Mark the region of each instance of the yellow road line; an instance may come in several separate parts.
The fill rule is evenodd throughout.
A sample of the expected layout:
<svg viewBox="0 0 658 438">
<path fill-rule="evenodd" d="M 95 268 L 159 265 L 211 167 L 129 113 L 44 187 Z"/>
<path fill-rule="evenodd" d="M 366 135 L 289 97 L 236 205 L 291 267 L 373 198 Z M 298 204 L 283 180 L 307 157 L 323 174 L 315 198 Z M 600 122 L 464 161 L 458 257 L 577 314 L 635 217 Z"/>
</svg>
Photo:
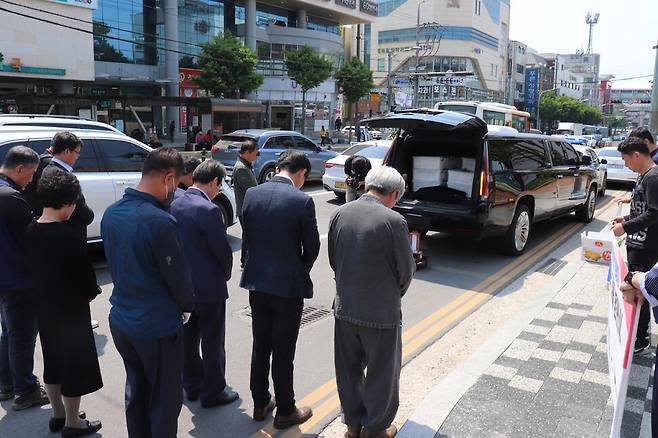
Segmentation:
<svg viewBox="0 0 658 438">
<path fill-rule="evenodd" d="M 436 311 L 404 332 L 402 337 L 403 343 L 403 361 L 432 338 L 455 321 L 460 319 L 468 312 L 490 296 L 500 287 L 524 270 L 530 267 L 541 258 L 552 251 L 570 237 L 572 233 L 584 225 L 577 223 L 570 225 L 566 225 L 555 231 L 555 237 L 512 261 L 496 273 L 491 275 L 479 283 L 472 289 L 465 292 L 457 298 Z M 336 392 L 336 382 L 334 377 L 299 401 L 298 406 L 312 406 L 332 393 L 332 397 L 315 409 L 313 417 L 298 427 L 285 431 L 281 438 L 295 438 L 310 430 L 318 423 L 340 406 L 339 400 Z M 278 432 L 271 424 L 253 434 L 251 438 L 269 438 Z M 613 204 L 614 195 L 600 207 L 597 218 Z M 451 309 L 463 305 L 459 312 L 455 312 L 451 315 L 445 316 Z"/>
</svg>

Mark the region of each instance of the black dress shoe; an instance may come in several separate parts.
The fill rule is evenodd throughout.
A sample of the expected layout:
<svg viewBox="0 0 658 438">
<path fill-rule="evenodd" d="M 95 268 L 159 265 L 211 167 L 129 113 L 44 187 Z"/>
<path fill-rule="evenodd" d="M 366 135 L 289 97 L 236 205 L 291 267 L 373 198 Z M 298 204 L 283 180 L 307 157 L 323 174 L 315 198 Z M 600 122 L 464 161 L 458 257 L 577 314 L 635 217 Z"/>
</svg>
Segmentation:
<svg viewBox="0 0 658 438">
<path fill-rule="evenodd" d="M 231 391 L 225 388 L 222 392 L 210 400 L 208 401 L 201 401 L 201 406 L 204 408 L 209 408 L 221 405 L 229 404 L 239 399 L 239 393 Z"/>
<path fill-rule="evenodd" d="M 49 420 L 49 428 L 51 432 L 55 433 L 60 431 L 64 428 L 65 424 L 65 418 L 56 418 L 54 417 Z M 82 411 L 81 410 L 77 416 L 81 419 L 85 419 L 86 417 L 86 413 Z"/>
<path fill-rule="evenodd" d="M 102 425 L 100 421 L 90 421 L 86 420 L 86 428 L 80 428 L 64 427 L 61 432 L 62 438 L 71 438 L 84 436 L 89 435 L 95 433 L 101 429 Z"/>
<path fill-rule="evenodd" d="M 274 410 L 275 406 L 275 401 L 271 399 L 266 406 L 262 407 L 254 407 L 253 412 L 253 420 L 256 421 L 264 421 L 268 413 Z"/>
<path fill-rule="evenodd" d="M 198 400 L 199 396 L 198 392 L 192 391 L 185 391 L 186 396 L 188 400 L 188 401 L 193 402 Z"/>
</svg>

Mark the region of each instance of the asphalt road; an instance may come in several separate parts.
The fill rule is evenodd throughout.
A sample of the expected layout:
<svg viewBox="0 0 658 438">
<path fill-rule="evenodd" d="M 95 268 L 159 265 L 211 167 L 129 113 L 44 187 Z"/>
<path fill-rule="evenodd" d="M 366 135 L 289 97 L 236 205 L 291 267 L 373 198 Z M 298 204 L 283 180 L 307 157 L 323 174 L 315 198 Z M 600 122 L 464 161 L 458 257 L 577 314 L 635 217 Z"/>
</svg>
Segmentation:
<svg viewBox="0 0 658 438">
<path fill-rule="evenodd" d="M 407 361 L 481 305 L 492 295 L 540 261 L 555 247 L 584 228 L 572 215 L 536 226 L 527 251 L 522 257 L 512 258 L 501 255 L 492 241 L 472 241 L 439 233 L 429 234 L 422 246 L 429 259 L 429 268 L 417 273 L 410 289 L 403 300 L 403 361 Z M 331 304 L 335 293 L 333 275 L 327 260 L 326 237 L 330 215 L 340 204 L 331 193 L 322 191 L 321 184 L 313 184 L 305 188 L 315 201 L 322 246 L 319 258 L 311 272 L 316 295 L 305 303 L 306 308 L 314 307 L 319 318 L 304 325 L 299 336 L 295 366 L 295 385 L 298 403 L 311 405 L 316 414 L 306 425 L 275 435 L 289 437 L 316 434 L 338 414 L 338 403 L 335 388 L 333 360 L 333 320 L 330 315 Z M 232 405 L 210 409 L 201 409 L 199 402 L 185 402 L 179 420 L 179 436 L 208 437 L 266 437 L 274 434 L 270 419 L 261 423 L 251 421 L 252 402 L 249 391 L 249 373 L 251 342 L 250 319 L 244 312 L 248 307 L 248 293 L 238 287 L 240 272 L 239 268 L 240 228 L 237 224 L 229 228 L 230 242 L 234 250 L 234 270 L 229 285 L 226 340 L 227 354 L 227 381 L 232 388 L 240 393 L 241 399 Z M 98 392 L 83 398 L 82 406 L 89 418 L 102 420 L 104 424 L 101 435 L 107 437 L 125 437 L 126 433 L 123 406 L 125 375 L 120 357 L 113 345 L 107 319 L 112 283 L 101 251 L 93 251 L 93 255 L 103 293 L 92 304 L 92 317 L 100 321 L 100 327 L 94 330 L 105 387 Z M 38 437 L 47 435 L 48 407 L 12 413 L 9 402 L 1 402 L 0 407 L 0 436 Z M 611 191 L 599 201 L 600 208 L 611 208 Z M 39 350 L 36 357 L 35 374 L 41 375 L 42 363 Z M 600 229 L 603 223 L 595 223 L 590 226 Z"/>
</svg>

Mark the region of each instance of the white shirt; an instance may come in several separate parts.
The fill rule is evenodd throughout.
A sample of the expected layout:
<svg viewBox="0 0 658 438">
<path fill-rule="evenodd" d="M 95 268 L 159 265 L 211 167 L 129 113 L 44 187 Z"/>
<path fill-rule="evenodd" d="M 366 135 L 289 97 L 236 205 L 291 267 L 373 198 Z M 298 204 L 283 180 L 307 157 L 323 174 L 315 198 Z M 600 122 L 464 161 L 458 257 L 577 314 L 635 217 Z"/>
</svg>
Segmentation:
<svg viewBox="0 0 658 438">
<path fill-rule="evenodd" d="M 57 158 L 53 157 L 51 161 L 55 162 L 71 173 L 73 172 L 73 167 L 68 164 Z"/>
<path fill-rule="evenodd" d="M 188 190 L 192 189 L 197 191 L 203 194 L 204 197 L 210 202 L 212 202 L 208 195 L 202 190 L 196 187 L 192 186 L 188 188 Z"/>
</svg>

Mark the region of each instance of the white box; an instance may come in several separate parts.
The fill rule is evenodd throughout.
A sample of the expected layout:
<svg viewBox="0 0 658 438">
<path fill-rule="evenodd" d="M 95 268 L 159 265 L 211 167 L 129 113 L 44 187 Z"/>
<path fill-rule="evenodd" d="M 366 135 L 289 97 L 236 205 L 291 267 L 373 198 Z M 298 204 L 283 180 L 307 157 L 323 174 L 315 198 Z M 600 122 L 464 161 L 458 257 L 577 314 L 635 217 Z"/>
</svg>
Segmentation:
<svg viewBox="0 0 658 438">
<path fill-rule="evenodd" d="M 440 171 L 451 169 L 458 169 L 461 165 L 461 158 L 452 156 L 413 156 L 413 166 L 414 170 L 419 169 L 434 169 Z"/>
<path fill-rule="evenodd" d="M 475 158 L 468 158 L 462 157 L 462 169 L 471 172 L 475 172 L 476 161 Z"/>
<path fill-rule="evenodd" d="M 448 170 L 447 187 L 464 192 L 469 196 L 471 195 L 472 191 L 473 181 L 475 173 L 461 170 Z"/>
<path fill-rule="evenodd" d="M 581 233 L 581 255 L 583 260 L 603 264 L 607 264 L 610 262 L 613 240 L 612 233 L 608 231 L 604 232 L 596 232 L 590 231 Z"/>
<path fill-rule="evenodd" d="M 413 191 L 417 191 L 421 189 L 426 187 L 430 187 L 445 186 L 445 179 L 441 180 L 438 180 L 434 178 L 425 178 L 427 179 L 419 178 L 413 178 Z"/>
</svg>

